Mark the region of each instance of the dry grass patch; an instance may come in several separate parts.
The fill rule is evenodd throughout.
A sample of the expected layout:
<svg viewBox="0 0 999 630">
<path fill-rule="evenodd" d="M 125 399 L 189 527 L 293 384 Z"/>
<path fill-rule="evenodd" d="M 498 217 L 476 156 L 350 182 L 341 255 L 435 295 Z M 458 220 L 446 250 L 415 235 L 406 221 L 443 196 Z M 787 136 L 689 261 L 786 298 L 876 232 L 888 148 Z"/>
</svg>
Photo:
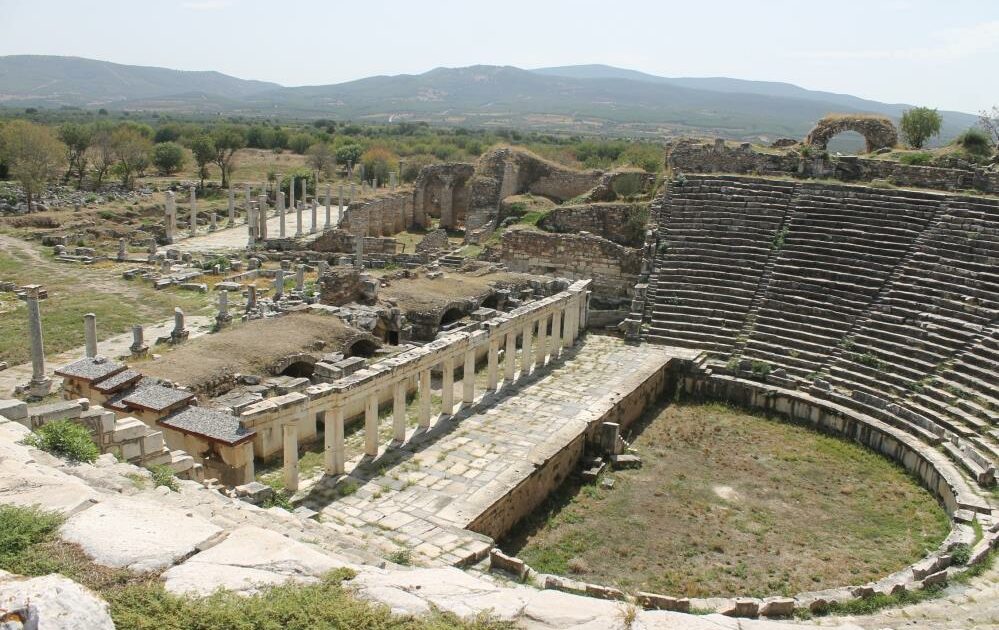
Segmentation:
<svg viewBox="0 0 999 630">
<path fill-rule="evenodd" d="M 949 531 L 949 520 L 933 498 L 900 468 L 863 447 L 804 428 L 717 405 L 673 405 L 647 418 L 651 420 L 634 444 L 645 462 L 642 469 L 611 473 L 616 483 L 612 491 L 568 482 L 530 522 L 522 524 L 503 546 L 539 570 L 635 591 L 640 590 L 687 596 L 788 595 L 798 592 L 866 582 L 898 570 L 936 548 Z"/>
</svg>

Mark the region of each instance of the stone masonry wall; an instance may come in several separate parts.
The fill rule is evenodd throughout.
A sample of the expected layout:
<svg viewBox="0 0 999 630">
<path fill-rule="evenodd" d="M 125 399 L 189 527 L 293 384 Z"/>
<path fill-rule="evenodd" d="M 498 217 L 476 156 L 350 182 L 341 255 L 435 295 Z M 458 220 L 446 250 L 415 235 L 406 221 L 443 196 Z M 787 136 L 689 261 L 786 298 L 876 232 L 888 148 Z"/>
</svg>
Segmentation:
<svg viewBox="0 0 999 630">
<path fill-rule="evenodd" d="M 539 221 L 538 226 L 547 231 L 561 233 L 591 232 L 621 245 L 637 247 L 643 243 L 648 214 L 647 204 L 621 203 L 603 203 L 574 206 L 559 206 Z"/>
<path fill-rule="evenodd" d="M 999 192 L 999 172 L 982 168 L 965 169 L 907 165 L 896 162 L 855 156 L 832 156 L 824 153 L 807 157 L 793 149 L 782 153 L 759 153 L 746 143 L 734 148 L 719 139 L 713 143 L 684 139 L 667 145 L 667 166 L 682 172 L 707 173 L 715 172 L 724 173 L 834 178 L 844 181 L 866 181 L 880 179 L 899 186 L 946 190 L 973 189 L 989 193 Z"/>
<path fill-rule="evenodd" d="M 585 232 L 574 234 L 556 234 L 526 230 L 511 230 L 504 233 L 502 240 L 501 253 L 502 262 L 512 271 L 563 276 L 574 280 L 592 277 L 594 294 L 599 299 L 613 302 L 628 299 L 640 273 L 642 253 L 640 248 L 628 248 L 601 237 Z"/>
<path fill-rule="evenodd" d="M 353 254 L 356 250 L 356 235 L 341 229 L 324 231 L 310 246 L 313 251 L 321 252 L 342 253 Z M 363 252 L 367 254 L 394 255 L 398 248 L 398 242 L 395 238 L 381 237 L 364 237 Z"/>
</svg>

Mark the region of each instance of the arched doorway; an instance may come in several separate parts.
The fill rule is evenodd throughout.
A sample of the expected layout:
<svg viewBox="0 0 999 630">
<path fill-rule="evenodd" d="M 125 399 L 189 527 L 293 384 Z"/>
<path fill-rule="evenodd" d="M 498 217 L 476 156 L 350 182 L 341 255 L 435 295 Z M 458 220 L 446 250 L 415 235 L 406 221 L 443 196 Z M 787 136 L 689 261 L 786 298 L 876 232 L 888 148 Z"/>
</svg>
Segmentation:
<svg viewBox="0 0 999 630">
<path fill-rule="evenodd" d="M 358 357 L 369 358 L 375 355 L 375 354 L 378 349 L 378 345 L 374 342 L 368 339 L 359 339 L 351 344 L 347 349 L 347 357 Z"/>
<path fill-rule="evenodd" d="M 898 137 L 897 132 L 891 120 L 883 116 L 859 114 L 833 114 L 821 119 L 809 133 L 805 140 L 805 144 L 821 149 L 826 149 L 830 140 L 835 136 L 845 131 L 855 131 L 864 137 L 866 152 L 870 153 L 884 147 L 893 147 L 898 144 Z"/>
</svg>

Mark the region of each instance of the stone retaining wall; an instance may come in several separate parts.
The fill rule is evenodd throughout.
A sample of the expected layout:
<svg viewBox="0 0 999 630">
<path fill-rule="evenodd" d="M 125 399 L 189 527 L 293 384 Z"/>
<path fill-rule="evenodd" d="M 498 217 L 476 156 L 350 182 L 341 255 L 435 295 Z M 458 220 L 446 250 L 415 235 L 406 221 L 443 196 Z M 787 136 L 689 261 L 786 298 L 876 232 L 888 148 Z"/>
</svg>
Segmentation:
<svg viewBox="0 0 999 630">
<path fill-rule="evenodd" d="M 833 156 L 823 153 L 812 156 L 804 156 L 795 150 L 779 153 L 762 153 L 755 151 L 748 142 L 734 148 L 720 140 L 711 143 L 685 139 L 667 145 L 667 166 L 682 172 L 707 173 L 713 172 L 778 176 L 833 178 L 845 181 L 859 181 L 884 180 L 898 186 L 927 188 L 952 191 L 972 189 L 988 193 L 999 193 L 999 172 L 982 168 L 963 169 L 908 165 L 892 161 L 854 156 Z"/>
<path fill-rule="evenodd" d="M 599 300 L 612 303 L 628 300 L 641 270 L 642 249 L 638 248 L 628 248 L 601 237 L 585 232 L 577 234 L 555 234 L 525 230 L 511 230 L 504 233 L 501 248 L 501 260 L 511 271 L 529 273 L 563 276 L 574 280 L 588 278 L 593 279 L 594 293 Z"/>
<path fill-rule="evenodd" d="M 645 226 L 648 220 L 648 211 L 647 204 L 628 203 L 595 203 L 586 205 L 556 207 L 539 221 L 538 226 L 549 232 L 566 233 L 591 232 L 626 247 L 639 247 L 644 240 Z"/>
</svg>

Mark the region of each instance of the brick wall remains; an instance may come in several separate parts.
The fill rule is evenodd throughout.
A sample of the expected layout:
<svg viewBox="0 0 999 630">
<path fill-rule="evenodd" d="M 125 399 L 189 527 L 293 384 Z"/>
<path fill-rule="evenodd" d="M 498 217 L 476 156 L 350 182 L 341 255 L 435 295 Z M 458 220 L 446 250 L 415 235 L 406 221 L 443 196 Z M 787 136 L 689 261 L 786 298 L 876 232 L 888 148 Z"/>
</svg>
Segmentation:
<svg viewBox="0 0 999 630">
<path fill-rule="evenodd" d="M 643 243 L 646 224 L 648 220 L 648 204 L 628 203 L 603 203 L 572 206 L 558 206 L 539 221 L 538 226 L 547 231 L 559 233 L 576 233 L 586 231 L 600 236 L 619 244 L 631 247 L 640 247 Z"/>
</svg>

